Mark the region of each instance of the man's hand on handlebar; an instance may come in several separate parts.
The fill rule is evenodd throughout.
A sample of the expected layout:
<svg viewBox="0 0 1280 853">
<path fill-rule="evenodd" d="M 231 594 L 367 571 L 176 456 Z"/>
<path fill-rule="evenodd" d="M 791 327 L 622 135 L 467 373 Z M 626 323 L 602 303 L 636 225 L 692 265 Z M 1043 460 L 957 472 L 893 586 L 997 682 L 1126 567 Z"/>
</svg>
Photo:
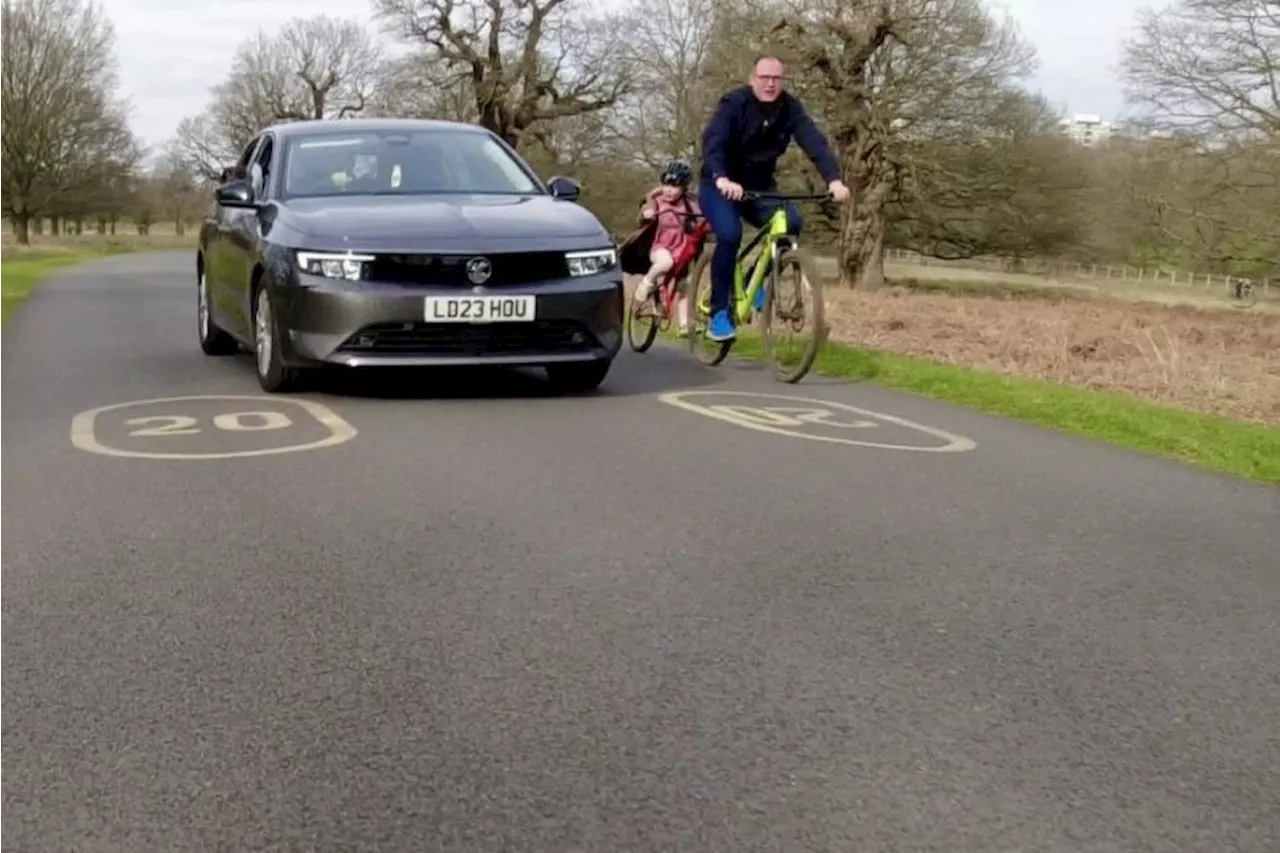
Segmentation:
<svg viewBox="0 0 1280 853">
<path fill-rule="evenodd" d="M 837 179 L 828 184 L 828 189 L 831 195 L 832 200 L 836 202 L 842 202 L 848 199 L 850 193 L 847 187 L 842 181 Z"/>
<path fill-rule="evenodd" d="M 739 184 L 725 177 L 716 178 L 715 187 L 728 199 L 732 201 L 737 201 L 742 199 L 745 194 L 744 188 Z"/>
</svg>

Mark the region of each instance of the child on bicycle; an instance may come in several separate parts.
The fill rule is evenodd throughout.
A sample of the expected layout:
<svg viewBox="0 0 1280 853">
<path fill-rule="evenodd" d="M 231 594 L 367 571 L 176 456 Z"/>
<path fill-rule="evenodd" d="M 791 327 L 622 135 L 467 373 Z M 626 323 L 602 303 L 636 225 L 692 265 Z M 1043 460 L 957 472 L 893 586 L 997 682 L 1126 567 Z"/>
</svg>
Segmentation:
<svg viewBox="0 0 1280 853">
<path fill-rule="evenodd" d="M 659 185 L 647 193 L 640 215 L 641 223 L 655 220 L 655 232 L 649 256 L 651 266 L 637 288 L 637 301 L 651 310 L 656 310 L 652 302 L 646 302 L 653 288 L 672 267 L 689 239 L 697 218 L 702 215 L 698 199 L 688 191 L 694 174 L 689 161 L 677 158 L 669 161 L 661 172 Z M 678 283 L 677 325 L 681 336 L 688 332 L 688 294 L 683 280 Z"/>
</svg>

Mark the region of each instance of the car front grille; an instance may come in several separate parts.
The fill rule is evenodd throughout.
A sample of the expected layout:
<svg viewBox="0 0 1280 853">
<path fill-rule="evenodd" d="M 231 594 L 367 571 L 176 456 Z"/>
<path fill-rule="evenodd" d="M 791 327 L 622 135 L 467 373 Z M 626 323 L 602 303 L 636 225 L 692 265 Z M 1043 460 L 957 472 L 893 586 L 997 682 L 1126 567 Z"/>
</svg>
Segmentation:
<svg viewBox="0 0 1280 853">
<path fill-rule="evenodd" d="M 481 255 L 463 254 L 403 254 L 381 255 L 370 265 L 369 278 L 380 282 L 410 285 L 423 284 L 468 287 L 474 286 L 467 276 L 466 267 L 473 257 L 486 257 L 491 264 L 491 277 L 482 283 L 487 287 L 499 287 L 566 278 L 570 274 L 563 252 L 523 252 Z"/>
<path fill-rule="evenodd" d="M 379 355 L 425 356 L 488 355 L 556 355 L 588 352 L 599 343 L 582 324 L 571 321 L 544 320 L 527 323 L 472 324 L 409 322 L 384 323 L 367 326 L 349 337 L 339 349 L 342 353 Z"/>
</svg>

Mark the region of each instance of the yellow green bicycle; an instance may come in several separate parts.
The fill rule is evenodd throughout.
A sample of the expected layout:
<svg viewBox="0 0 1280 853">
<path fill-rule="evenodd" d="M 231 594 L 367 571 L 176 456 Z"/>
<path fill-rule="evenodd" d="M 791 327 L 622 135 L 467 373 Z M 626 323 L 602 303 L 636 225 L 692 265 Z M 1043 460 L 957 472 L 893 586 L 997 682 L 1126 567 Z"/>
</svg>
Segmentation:
<svg viewBox="0 0 1280 853">
<path fill-rule="evenodd" d="M 821 280 L 813 257 L 798 246 L 797 237 L 788 233 L 786 206 L 780 205 L 737 255 L 729 307 L 739 336 L 758 314 L 765 358 L 772 365 L 776 380 L 796 384 L 810 369 L 826 337 Z M 690 276 L 690 329 L 688 338 L 690 350 L 700 362 L 714 367 L 726 358 L 735 341 L 713 341 L 705 336 L 710 320 L 711 284 L 709 270 L 713 252 L 705 251 L 694 266 Z M 748 191 L 744 199 L 768 201 L 830 201 L 830 194 L 789 194 Z M 813 335 L 794 352 L 785 343 L 809 329 Z M 760 249 L 747 277 L 745 260 L 758 245 Z"/>
</svg>

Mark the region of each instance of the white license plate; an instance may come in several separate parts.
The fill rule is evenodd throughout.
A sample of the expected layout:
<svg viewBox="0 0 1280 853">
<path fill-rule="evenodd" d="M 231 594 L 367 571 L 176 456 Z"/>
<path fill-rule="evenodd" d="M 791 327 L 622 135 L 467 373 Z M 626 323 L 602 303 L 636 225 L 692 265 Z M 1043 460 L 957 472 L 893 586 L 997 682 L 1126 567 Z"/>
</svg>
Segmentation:
<svg viewBox="0 0 1280 853">
<path fill-rule="evenodd" d="M 530 322 L 535 319 L 536 307 L 536 296 L 485 295 L 481 296 L 463 296 L 425 297 L 424 318 L 426 322 L 483 323 L 502 322 Z"/>
</svg>

